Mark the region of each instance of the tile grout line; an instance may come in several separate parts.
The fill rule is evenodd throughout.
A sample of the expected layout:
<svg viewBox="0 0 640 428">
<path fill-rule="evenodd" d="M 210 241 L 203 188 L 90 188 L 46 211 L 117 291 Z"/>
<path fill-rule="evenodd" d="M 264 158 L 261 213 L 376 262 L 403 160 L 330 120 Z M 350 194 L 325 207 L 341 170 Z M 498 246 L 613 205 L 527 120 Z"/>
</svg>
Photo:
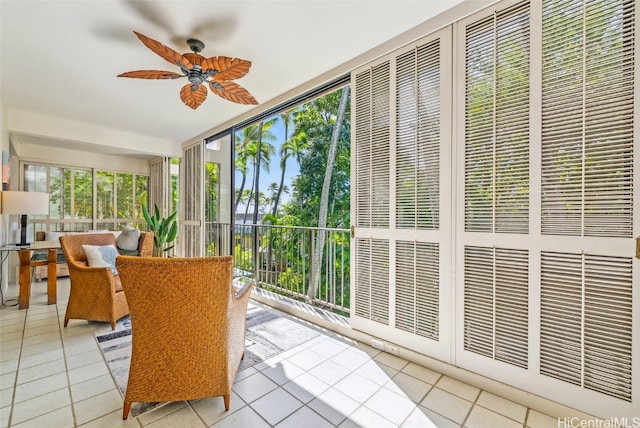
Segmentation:
<svg viewBox="0 0 640 428">
<path fill-rule="evenodd" d="M 470 403 L 470 401 L 456 394 L 444 389 L 437 387 L 437 383 L 445 377 L 444 373 L 440 375 L 429 390 L 423 399 L 427 397 L 433 390 L 437 388 L 439 390 L 452 395 L 456 397 L 464 400 Z M 451 419 L 451 418 L 425 406 L 426 409 L 454 423 L 457 423 Z M 463 427 L 465 422 L 469 415 L 475 404 L 475 401 L 474 401 L 469 411 L 462 424 L 459 424 L 460 427 Z M 477 398 L 476 396 L 476 402 L 479 397 L 481 390 L 480 391 Z"/>
<path fill-rule="evenodd" d="M 507 415 L 496 409 L 491 408 L 486 406 L 479 403 L 476 405 L 478 406 L 493 413 L 495 413 L 505 418 L 517 423 L 524 423 L 526 427 L 526 418 L 528 414 L 529 408 L 518 403 L 516 403 L 504 397 L 494 394 L 491 393 L 487 391 L 483 391 L 488 393 L 503 399 L 519 405 L 526 408 L 525 418 L 524 422 L 522 422 L 512 417 Z"/>
<path fill-rule="evenodd" d="M 332 423 L 328 419 L 323 416 L 309 405 L 313 400 L 313 398 L 307 403 L 301 400 L 283 387 L 286 383 L 294 381 L 292 379 L 288 379 L 288 381 L 281 385 L 276 382 L 279 388 L 280 388 L 285 392 L 289 394 L 297 400 L 301 402 L 302 406 L 291 413 L 278 422 L 278 424 L 290 417 L 301 409 L 306 407 L 307 409 L 320 416 L 321 418 L 329 423 Z M 314 379 L 322 380 L 317 377 L 309 371 L 323 363 L 320 363 L 317 365 L 312 367 L 308 370 L 306 370 L 292 362 L 289 363 L 299 368 L 303 371 L 303 373 L 313 377 Z M 310 347 L 304 347 L 300 352 L 310 349 L 313 345 Z M 270 378 L 263 373 L 262 373 L 264 369 L 258 371 L 268 378 Z M 329 385 L 329 388 L 327 390 L 333 387 L 335 385 Z M 251 409 L 255 411 L 260 415 L 252 406 Z M 284 361 L 288 361 L 288 358 L 285 358 Z M 274 425 L 270 425 L 271 427 L 276 426 Z M 258 400 L 254 400 L 254 402 L 256 401 Z M 294 354 L 295 355 L 298 353 Z"/>
<path fill-rule="evenodd" d="M 62 351 L 62 358 L 64 362 L 65 370 L 65 376 L 67 380 L 67 389 L 69 393 L 69 401 L 71 408 L 72 416 L 74 415 L 73 410 L 71 392 L 71 386 L 69 380 L 69 376 L 66 358 L 64 351 L 64 346 L 62 338 L 62 332 L 60 331 L 60 327 L 58 313 L 58 306 L 56 303 L 55 316 L 56 324 L 58 328 L 58 336 L 60 339 L 60 347 Z M 22 332 L 23 338 L 21 345 L 20 359 L 19 363 L 22 364 L 22 352 L 24 345 L 25 334 L 27 333 L 27 322 L 30 314 L 29 309 L 25 309 L 25 320 L 24 327 Z M 60 407 L 20 422 L 20 424 L 24 423 L 39 417 L 43 417 L 47 414 L 64 408 L 65 407 Z M 11 409 L 13 418 L 13 410 L 15 403 L 15 391 L 18 385 L 17 380 L 18 370 L 16 373 L 16 383 L 12 400 Z M 50 391 L 38 396 L 27 399 L 26 401 L 40 397 L 41 397 L 54 391 Z M 36 380 L 31 380 L 24 383 L 25 385 Z M 74 417 L 73 427 L 77 427 Z M 46 364 L 46 362 L 42 362 L 37 365 Z M 43 379 L 51 375 L 51 374 L 39 379 Z M 58 390 L 64 389 L 63 387 Z M 10 428 L 11 424 L 8 425 Z"/>
<path fill-rule="evenodd" d="M 525 428 L 527 427 L 527 423 L 529 418 L 530 410 L 531 410 L 528 406 L 526 409 L 525 416 L 523 424 L 523 428 Z"/>
<path fill-rule="evenodd" d="M 124 403 L 124 393 L 120 389 L 112 371 L 110 370 L 108 362 L 105 355 L 102 351 L 98 340 L 98 336 L 94 327 L 91 333 L 97 350 L 100 354 L 103 362 L 107 368 L 107 370 L 112 381 L 118 394 L 121 398 L 122 403 Z M 144 426 L 141 418 L 129 415 L 128 421 L 134 421 L 134 419 L 140 428 Z M 185 401 L 187 407 L 191 407 L 188 401 Z M 104 415 L 97 417 L 94 421 L 100 418 L 106 416 Z M 122 412 L 122 406 L 118 411 Z M 198 413 L 194 411 L 195 414 L 199 417 Z M 61 325 L 61 332 L 63 327 Z M 72 400 L 72 406 L 74 403 Z M 88 423 L 92 421 L 87 421 Z M 65 362 L 66 364 L 66 357 Z"/>
<path fill-rule="evenodd" d="M 22 360 L 22 355 L 24 344 L 24 337 L 26 329 L 27 315 L 28 309 L 25 309 L 25 313 L 23 319 L 23 323 L 21 339 L 20 344 L 20 350 L 18 354 L 18 362 L 17 362 L 13 384 L 12 398 L 11 407 L 7 421 L 7 427 L 11 427 L 15 403 L 15 399 L 17 387 L 17 381 L 20 367 Z"/>
<path fill-rule="evenodd" d="M 60 321 L 60 314 L 58 309 L 58 305 L 56 302 L 56 320 L 58 328 L 58 332 L 60 339 L 63 359 L 64 363 L 65 371 L 65 375 L 66 379 L 72 417 L 74 427 L 78 427 L 77 417 L 74 404 L 73 395 L 71 389 L 71 384 L 69 374 L 69 369 L 67 361 L 67 355 L 65 342 L 63 337 L 62 328 Z"/>
<path fill-rule="evenodd" d="M 477 404 L 479 398 L 483 391 L 484 390 L 480 389 L 477 395 L 474 400 L 472 405 L 469 410 L 465 418 L 460 426 L 464 428 L 465 424 L 469 418 L 474 408 Z"/>
</svg>

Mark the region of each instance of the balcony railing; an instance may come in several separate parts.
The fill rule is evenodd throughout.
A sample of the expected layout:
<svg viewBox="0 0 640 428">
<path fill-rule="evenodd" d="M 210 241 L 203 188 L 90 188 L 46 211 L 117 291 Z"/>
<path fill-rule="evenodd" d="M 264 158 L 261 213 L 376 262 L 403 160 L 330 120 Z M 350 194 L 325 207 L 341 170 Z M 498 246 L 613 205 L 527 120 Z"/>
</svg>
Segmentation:
<svg viewBox="0 0 640 428">
<path fill-rule="evenodd" d="M 230 246 L 233 241 L 236 269 L 257 279 L 258 285 L 264 289 L 344 314 L 349 312 L 350 246 L 349 229 L 340 229 L 244 224 L 236 224 L 232 235 L 230 224 L 214 223 L 206 223 L 207 255 L 232 254 Z M 317 249 L 321 242 L 321 251 Z"/>
</svg>

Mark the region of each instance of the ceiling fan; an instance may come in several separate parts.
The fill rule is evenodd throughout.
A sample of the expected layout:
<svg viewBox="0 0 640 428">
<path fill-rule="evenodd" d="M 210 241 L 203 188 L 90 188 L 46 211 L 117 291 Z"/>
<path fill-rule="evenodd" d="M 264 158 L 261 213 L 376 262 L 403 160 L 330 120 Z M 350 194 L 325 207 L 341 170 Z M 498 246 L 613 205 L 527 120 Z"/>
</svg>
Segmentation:
<svg viewBox="0 0 640 428">
<path fill-rule="evenodd" d="M 127 72 L 117 75 L 123 77 L 147 79 L 175 79 L 187 76 L 189 83 L 180 90 L 180 97 L 184 104 L 193 109 L 197 109 L 207 97 L 207 86 L 215 94 L 227 100 L 241 104 L 258 104 L 255 98 L 243 87 L 232 81 L 246 75 L 251 65 L 251 61 L 223 56 L 206 58 L 198 53 L 204 48 L 204 43 L 196 39 L 188 39 L 187 43 L 193 53 L 181 54 L 157 41 L 142 34 L 134 31 L 143 44 L 164 59 L 180 68 L 182 73 L 158 70 L 140 70 Z"/>
</svg>

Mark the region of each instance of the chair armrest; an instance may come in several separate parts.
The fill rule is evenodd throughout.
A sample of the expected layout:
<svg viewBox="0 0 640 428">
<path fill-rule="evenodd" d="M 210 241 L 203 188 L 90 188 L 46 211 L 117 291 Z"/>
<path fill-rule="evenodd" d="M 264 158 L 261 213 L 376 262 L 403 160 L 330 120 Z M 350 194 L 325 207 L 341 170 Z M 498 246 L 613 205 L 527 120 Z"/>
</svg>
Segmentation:
<svg viewBox="0 0 640 428">
<path fill-rule="evenodd" d="M 83 273 L 101 273 L 103 272 L 112 275 L 111 268 L 106 266 L 85 266 L 80 264 L 72 263 L 67 263 L 69 267 L 79 271 Z"/>
<path fill-rule="evenodd" d="M 256 285 L 256 281 L 252 280 L 248 281 L 242 285 L 243 286 L 237 289 L 236 284 L 240 281 L 234 280 L 234 284 L 233 287 L 235 292 L 233 295 L 233 300 L 242 300 L 248 297 L 253 286 Z"/>
<path fill-rule="evenodd" d="M 115 292 L 116 288 L 115 279 L 110 267 L 105 267 L 95 266 L 91 267 L 68 263 L 69 275 L 72 287 L 76 287 L 84 293 L 99 293 L 106 299 L 110 299 Z"/>
</svg>

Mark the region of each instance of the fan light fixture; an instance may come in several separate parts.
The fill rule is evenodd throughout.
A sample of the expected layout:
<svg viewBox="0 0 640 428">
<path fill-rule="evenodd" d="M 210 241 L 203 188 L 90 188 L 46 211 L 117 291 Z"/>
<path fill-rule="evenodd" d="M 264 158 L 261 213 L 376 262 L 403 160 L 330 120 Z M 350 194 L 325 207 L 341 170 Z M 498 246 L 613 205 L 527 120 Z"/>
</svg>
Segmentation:
<svg viewBox="0 0 640 428">
<path fill-rule="evenodd" d="M 241 104 L 258 104 L 255 98 L 244 88 L 231 80 L 239 79 L 247 74 L 251 65 L 251 61 L 223 56 L 206 58 L 198 53 L 204 49 L 204 43 L 196 39 L 188 39 L 187 43 L 193 53 L 181 54 L 170 48 L 140 33 L 133 31 L 143 44 L 167 61 L 181 68 L 182 74 L 170 71 L 152 70 L 140 70 L 127 72 L 117 75 L 123 77 L 147 79 L 175 79 L 187 76 L 189 83 L 181 88 L 180 97 L 184 104 L 193 109 L 197 109 L 207 97 L 207 86 L 215 94 L 229 101 Z"/>
</svg>

